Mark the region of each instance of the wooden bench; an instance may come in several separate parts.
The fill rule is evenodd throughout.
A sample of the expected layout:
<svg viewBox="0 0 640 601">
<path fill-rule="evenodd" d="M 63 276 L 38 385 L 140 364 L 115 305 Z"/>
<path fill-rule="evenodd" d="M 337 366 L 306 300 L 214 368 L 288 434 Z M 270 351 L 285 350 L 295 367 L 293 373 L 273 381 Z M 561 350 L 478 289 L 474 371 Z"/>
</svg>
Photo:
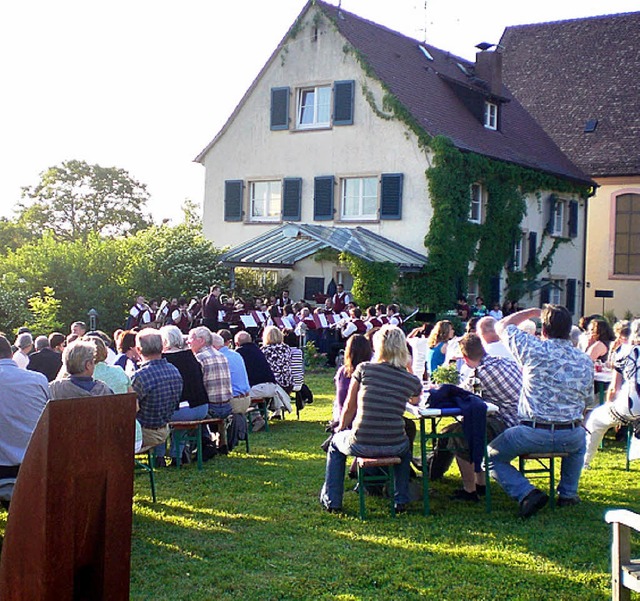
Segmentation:
<svg viewBox="0 0 640 601">
<path fill-rule="evenodd" d="M 364 520 L 366 517 L 365 502 L 365 486 L 368 484 L 387 484 L 388 492 L 390 499 L 391 515 L 395 517 L 395 483 L 394 466 L 401 463 L 401 459 L 395 455 L 390 457 L 373 458 L 365 457 L 357 457 L 357 474 L 360 518 Z M 369 468 L 381 468 L 381 473 L 368 475 L 365 471 Z"/>
<path fill-rule="evenodd" d="M 549 452 L 547 453 L 536 453 L 524 454 L 519 456 L 519 470 L 522 475 L 526 476 L 532 474 L 548 474 L 549 478 L 549 504 L 551 509 L 555 509 L 555 459 L 558 458 L 562 459 L 568 457 L 570 453 L 564 452 Z M 526 461 L 535 461 L 535 467 L 531 468 L 526 467 Z"/>
<path fill-rule="evenodd" d="M 612 601 L 630 601 L 630 591 L 640 592 L 640 559 L 630 559 L 630 538 L 631 530 L 640 531 L 640 515 L 627 510 L 610 510 L 605 515 L 606 522 L 612 524 L 611 564 L 612 582 Z"/>
<path fill-rule="evenodd" d="M 202 428 L 211 425 L 215 425 L 217 429 L 225 427 L 225 420 L 220 418 L 206 418 L 201 420 L 181 421 L 169 422 L 172 440 L 172 444 L 176 449 L 176 457 L 177 467 L 181 468 L 181 455 L 180 446 L 182 442 L 191 442 L 196 444 L 197 454 L 197 462 L 198 470 L 202 470 L 203 463 L 202 456 Z"/>
</svg>

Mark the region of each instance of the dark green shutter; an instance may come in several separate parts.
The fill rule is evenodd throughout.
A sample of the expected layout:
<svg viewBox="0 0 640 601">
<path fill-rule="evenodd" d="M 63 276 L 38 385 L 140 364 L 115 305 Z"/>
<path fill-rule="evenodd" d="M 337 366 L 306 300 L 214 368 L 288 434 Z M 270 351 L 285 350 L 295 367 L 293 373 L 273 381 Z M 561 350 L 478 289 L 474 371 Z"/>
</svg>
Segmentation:
<svg viewBox="0 0 640 601">
<path fill-rule="evenodd" d="M 381 193 L 380 218 L 390 220 L 398 220 L 402 218 L 402 201 L 403 179 L 403 174 L 382 174 L 381 185 Z"/>
<path fill-rule="evenodd" d="M 314 220 L 332 220 L 334 212 L 334 176 L 323 176 L 321 177 L 316 177 L 314 181 Z"/>
<path fill-rule="evenodd" d="M 243 213 L 243 180 L 226 180 L 225 185 L 224 210 L 224 221 L 242 221 Z"/>
<path fill-rule="evenodd" d="M 490 296 L 488 306 L 492 309 L 493 303 L 500 303 L 500 288 L 501 280 L 499 275 L 497 276 L 492 276 L 490 279 Z"/>
<path fill-rule="evenodd" d="M 553 232 L 553 225 L 555 210 L 557 199 L 555 195 L 551 194 L 547 200 L 547 212 L 548 210 L 547 216 L 548 216 L 546 228 L 547 233 L 550 234 Z"/>
<path fill-rule="evenodd" d="M 573 314 L 575 313 L 576 293 L 576 279 L 566 279 L 566 301 L 565 305 L 569 312 Z"/>
<path fill-rule="evenodd" d="M 334 84 L 334 109 L 333 124 L 337 126 L 348 125 L 353 125 L 354 93 L 355 83 L 352 79 L 348 81 L 336 81 Z"/>
<path fill-rule="evenodd" d="M 578 201 L 570 201 L 569 206 L 569 236 L 572 238 L 576 238 L 578 235 Z"/>
<path fill-rule="evenodd" d="M 550 299 L 550 288 L 551 284 L 550 280 L 546 279 L 542 281 L 545 283 L 543 288 L 541 289 L 540 300 L 540 305 L 541 307 L 545 304 L 549 303 Z"/>
<path fill-rule="evenodd" d="M 270 126 L 271 130 L 285 130 L 289 129 L 289 87 L 283 87 L 279 88 L 271 88 L 271 113 Z"/>
<path fill-rule="evenodd" d="M 285 178 L 283 182 L 283 196 L 282 219 L 292 221 L 300 221 L 301 217 L 301 200 L 302 178 Z"/>
<path fill-rule="evenodd" d="M 533 267 L 535 264 L 536 255 L 537 247 L 537 232 L 530 232 L 528 236 L 528 248 L 527 261 L 526 265 Z"/>
</svg>

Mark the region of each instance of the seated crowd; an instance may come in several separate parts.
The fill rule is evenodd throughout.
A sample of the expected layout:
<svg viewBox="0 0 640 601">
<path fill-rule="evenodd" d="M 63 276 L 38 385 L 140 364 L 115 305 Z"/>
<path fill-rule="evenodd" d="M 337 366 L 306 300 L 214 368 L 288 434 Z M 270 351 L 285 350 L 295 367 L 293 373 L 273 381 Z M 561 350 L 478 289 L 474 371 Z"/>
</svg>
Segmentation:
<svg viewBox="0 0 640 601">
<path fill-rule="evenodd" d="M 640 419 L 637 375 L 640 358 L 640 321 L 617 323 L 613 329 L 599 315 L 581 320 L 577 328 L 566 308 L 554 305 L 520 310 L 513 303 L 493 304 L 490 311 L 479 296 L 472 308 L 460 297 L 453 313 L 466 325 L 466 334 L 457 338 L 452 320 L 424 323 L 405 335 L 398 306 L 380 304 L 361 310 L 339 284 L 336 293 L 314 309 L 304 302 L 294 303 L 286 291 L 268 301 L 233 302 L 231 313 L 218 285 L 203 299 L 146 302 L 140 295 L 129 313 L 128 328 L 114 332 L 113 340 L 102 331 L 88 332 L 83 322 L 73 322 L 68 337 L 56 332 L 35 338 L 24 328 L 19 331 L 13 349 L 6 336 L 0 336 L 0 384 L 4 392 L 0 406 L 0 479 L 16 477 L 30 436 L 48 400 L 135 392 L 137 401 L 135 452 L 154 449 L 158 467 L 190 461 L 193 448 L 168 446 L 172 422 L 216 418 L 213 430 L 203 429 L 204 459 L 229 453 L 247 433 L 246 413 L 256 399 L 269 399 L 270 418 L 281 418 L 292 409 L 293 396 L 298 410 L 313 398 L 304 381 L 303 343 L 312 342 L 332 366 L 340 363 L 334 379 L 336 391 L 321 502 L 328 511 L 341 511 L 347 456 L 400 457 L 395 486 L 396 510 L 403 511 L 409 501 L 408 482 L 416 432 L 414 420 L 404 417 L 406 406 L 424 402 L 423 387 L 432 387 L 440 368 L 454 363 L 460 375 L 459 395 L 480 397 L 498 408 L 487 420 L 489 473 L 519 505 L 520 516 L 531 517 L 549 501 L 546 494 L 532 485 L 511 463 L 516 457 L 531 452 L 563 450 L 558 506 L 578 504 L 578 484 L 583 467 L 590 467 L 606 430 Z M 438 446 L 426 471 L 443 473 L 455 456 L 463 486 L 454 492 L 453 500 L 477 502 L 486 490 L 486 475 L 476 464 L 466 437 L 455 437 Z M 593 374 L 602 371 L 613 373 L 605 404 L 597 406 Z M 253 430 L 264 425 L 259 412 L 253 412 Z M 457 423 L 447 427 L 452 432 L 463 428 Z"/>
</svg>

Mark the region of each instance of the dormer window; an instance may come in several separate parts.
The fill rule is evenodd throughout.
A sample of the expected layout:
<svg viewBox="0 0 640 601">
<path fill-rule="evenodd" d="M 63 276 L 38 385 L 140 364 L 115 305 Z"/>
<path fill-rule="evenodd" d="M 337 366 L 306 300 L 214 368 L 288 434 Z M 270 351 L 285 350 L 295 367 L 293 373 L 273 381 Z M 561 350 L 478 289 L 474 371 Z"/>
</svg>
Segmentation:
<svg viewBox="0 0 640 601">
<path fill-rule="evenodd" d="M 489 101 L 485 101 L 484 110 L 484 127 L 493 130 L 497 130 L 498 126 L 498 105 Z"/>
</svg>

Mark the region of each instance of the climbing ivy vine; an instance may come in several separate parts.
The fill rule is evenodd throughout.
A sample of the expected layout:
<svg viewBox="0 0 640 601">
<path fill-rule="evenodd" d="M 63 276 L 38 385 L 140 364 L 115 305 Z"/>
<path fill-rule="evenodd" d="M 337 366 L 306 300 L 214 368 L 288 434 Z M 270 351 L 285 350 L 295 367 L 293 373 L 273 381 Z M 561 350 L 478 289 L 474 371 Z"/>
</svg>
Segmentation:
<svg viewBox="0 0 640 601">
<path fill-rule="evenodd" d="M 398 277 L 398 268 L 395 264 L 388 262 L 370 262 L 343 251 L 339 258 L 340 262 L 346 265 L 354 280 L 351 292 L 354 299 L 360 306 L 365 307 L 381 302 L 389 302 L 390 294 Z"/>
</svg>

